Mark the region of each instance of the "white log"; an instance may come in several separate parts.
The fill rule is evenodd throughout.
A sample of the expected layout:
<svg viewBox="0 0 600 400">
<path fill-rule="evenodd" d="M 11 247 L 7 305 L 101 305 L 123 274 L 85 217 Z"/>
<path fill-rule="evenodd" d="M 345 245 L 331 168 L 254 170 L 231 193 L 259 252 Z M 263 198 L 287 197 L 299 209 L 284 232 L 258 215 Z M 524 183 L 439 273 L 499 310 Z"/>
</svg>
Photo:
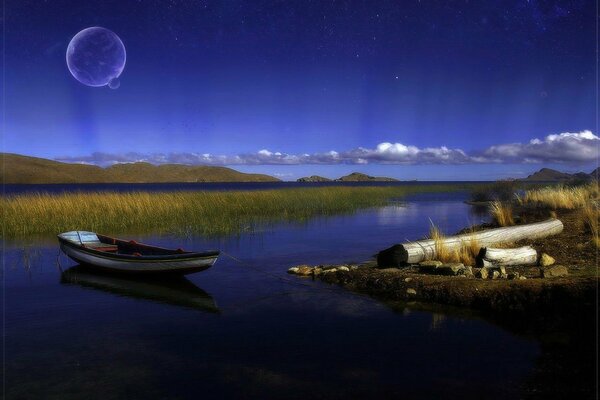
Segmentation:
<svg viewBox="0 0 600 400">
<path fill-rule="evenodd" d="M 538 254 L 536 250 L 530 246 L 524 246 L 524 247 L 508 249 L 491 248 L 489 247 L 481 249 L 477 259 L 478 265 L 484 265 L 488 262 L 495 266 L 529 265 L 533 265 L 537 263 Z"/>
<path fill-rule="evenodd" d="M 534 239 L 546 237 L 560 233 L 563 229 L 563 225 L 560 220 L 552 218 L 541 222 L 516 226 L 497 228 L 466 234 L 447 237 L 442 241 L 445 248 L 451 251 L 457 250 L 463 245 L 469 245 L 473 239 L 480 247 L 489 247 L 499 243 L 509 243 L 518 241 L 524 239 Z M 395 245 L 378 253 L 377 260 L 379 266 L 396 266 L 417 263 L 426 260 L 436 259 L 435 241 L 431 239 Z"/>
<path fill-rule="evenodd" d="M 493 264 L 491 262 L 484 259 L 477 259 L 477 266 L 479 267 L 483 267 L 483 268 L 487 267 L 489 268 L 493 267 Z"/>
</svg>

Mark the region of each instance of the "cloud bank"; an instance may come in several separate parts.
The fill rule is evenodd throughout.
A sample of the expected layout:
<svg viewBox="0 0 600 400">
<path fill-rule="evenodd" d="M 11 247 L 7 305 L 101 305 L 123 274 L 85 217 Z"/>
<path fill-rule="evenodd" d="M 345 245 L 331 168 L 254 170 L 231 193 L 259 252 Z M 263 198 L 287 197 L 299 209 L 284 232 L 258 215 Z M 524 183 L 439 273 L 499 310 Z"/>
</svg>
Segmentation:
<svg viewBox="0 0 600 400">
<path fill-rule="evenodd" d="M 445 146 L 421 148 L 414 146 L 388 142 L 380 143 L 374 148 L 365 148 L 361 147 L 345 151 L 331 151 L 323 153 L 303 154 L 291 154 L 271 151 L 264 149 L 254 153 L 231 155 L 219 155 L 207 153 L 154 153 L 150 154 L 134 153 L 114 154 L 97 152 L 84 157 L 59 157 L 58 161 L 93 164 L 104 166 L 120 163 L 147 162 L 154 164 L 166 164 L 170 163 L 181 164 L 218 166 L 229 165 L 307 165 L 364 164 L 429 165 L 437 164 L 448 165 L 509 163 L 558 163 L 581 164 L 596 161 L 599 156 L 600 138 L 588 130 L 575 133 L 568 132 L 549 135 L 542 139 L 533 139 L 526 143 L 512 143 L 495 145 L 483 150 L 469 153 L 457 148 L 449 148 Z"/>
</svg>

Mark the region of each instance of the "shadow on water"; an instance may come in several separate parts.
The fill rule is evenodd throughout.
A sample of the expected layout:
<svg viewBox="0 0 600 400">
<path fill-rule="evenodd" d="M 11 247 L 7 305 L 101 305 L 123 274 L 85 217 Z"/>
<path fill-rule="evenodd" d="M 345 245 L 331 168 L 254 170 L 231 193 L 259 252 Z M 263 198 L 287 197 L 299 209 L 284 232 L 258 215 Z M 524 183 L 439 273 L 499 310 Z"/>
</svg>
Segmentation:
<svg viewBox="0 0 600 400">
<path fill-rule="evenodd" d="M 427 313 L 431 318 L 429 327 L 431 331 L 443 330 L 444 323 L 449 319 L 456 319 L 486 321 L 512 334 L 538 344 L 540 351 L 535 361 L 535 366 L 527 377 L 519 385 L 515 392 L 523 399 L 563 399 L 567 398 L 590 399 L 596 398 L 593 382 L 597 381 L 596 370 L 596 357 L 597 341 L 595 325 L 596 317 L 596 307 L 582 304 L 576 309 L 569 309 L 570 305 L 556 306 L 548 305 L 549 309 L 560 309 L 555 313 L 531 315 L 520 315 L 516 311 L 508 315 L 482 312 L 466 308 L 433 303 L 396 301 L 381 299 L 383 303 L 396 313 L 407 316 L 413 313 Z"/>
<path fill-rule="evenodd" d="M 219 313 L 220 311 L 212 297 L 206 292 L 184 277 L 169 277 L 163 278 L 159 281 L 155 279 L 115 275 L 92 271 L 84 266 L 80 265 L 70 268 L 61 274 L 61 284 L 76 285 L 122 296 L 158 302 L 171 305 L 189 308 L 210 313 Z"/>
</svg>

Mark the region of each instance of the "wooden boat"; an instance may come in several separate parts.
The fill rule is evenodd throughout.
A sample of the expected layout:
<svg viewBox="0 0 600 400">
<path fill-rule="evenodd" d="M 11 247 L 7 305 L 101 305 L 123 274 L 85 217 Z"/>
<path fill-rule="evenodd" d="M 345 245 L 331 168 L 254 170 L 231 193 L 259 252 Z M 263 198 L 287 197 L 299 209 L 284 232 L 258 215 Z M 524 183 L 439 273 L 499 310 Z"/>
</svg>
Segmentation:
<svg viewBox="0 0 600 400">
<path fill-rule="evenodd" d="M 193 252 L 180 249 L 170 249 L 139 243 L 133 240 L 127 241 L 91 232 L 79 231 L 72 231 L 59 234 L 58 238 L 61 250 L 69 257 L 80 264 L 108 271 L 142 274 L 187 274 L 202 271 L 212 266 L 216 262 L 220 251 Z"/>
</svg>

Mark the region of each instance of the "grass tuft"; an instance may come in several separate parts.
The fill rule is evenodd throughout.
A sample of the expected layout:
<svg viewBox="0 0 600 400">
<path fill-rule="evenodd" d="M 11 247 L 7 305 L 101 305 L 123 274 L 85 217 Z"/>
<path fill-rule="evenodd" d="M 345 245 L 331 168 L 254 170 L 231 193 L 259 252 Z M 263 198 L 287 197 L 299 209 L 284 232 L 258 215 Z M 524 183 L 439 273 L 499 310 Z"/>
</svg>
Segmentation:
<svg viewBox="0 0 600 400">
<path fill-rule="evenodd" d="M 494 201 L 490 206 L 490 212 L 495 222 L 500 226 L 510 226 L 514 225 L 512 205 L 498 201 Z"/>
<path fill-rule="evenodd" d="M 481 247 L 477 240 L 474 236 L 470 236 L 468 240 L 462 242 L 458 248 L 450 249 L 447 247 L 444 241 L 446 237 L 437 226 L 431 222 L 429 238 L 434 240 L 435 255 L 434 259 L 446 263 L 462 263 L 469 266 L 474 266 L 476 262 L 476 257 L 480 251 Z"/>
<path fill-rule="evenodd" d="M 588 204 L 583 207 L 579 210 L 579 220 L 583 225 L 585 232 L 590 234 L 593 242 L 596 247 L 600 247 L 599 230 L 599 225 L 600 213 L 598 207 L 594 204 Z"/>
</svg>

